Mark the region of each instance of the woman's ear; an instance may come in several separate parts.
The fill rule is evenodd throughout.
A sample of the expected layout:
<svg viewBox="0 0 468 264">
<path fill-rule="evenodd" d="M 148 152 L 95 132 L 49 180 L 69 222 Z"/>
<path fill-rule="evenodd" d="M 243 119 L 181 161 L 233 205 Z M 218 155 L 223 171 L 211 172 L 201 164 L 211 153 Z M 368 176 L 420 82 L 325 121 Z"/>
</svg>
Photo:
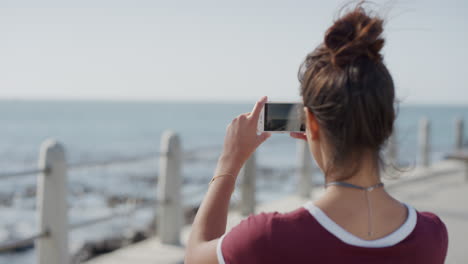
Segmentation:
<svg viewBox="0 0 468 264">
<path fill-rule="evenodd" d="M 304 107 L 304 111 L 305 113 L 307 130 L 310 132 L 310 137 L 312 140 L 316 140 L 319 139 L 319 125 L 317 120 L 314 114 L 306 107 Z"/>
</svg>

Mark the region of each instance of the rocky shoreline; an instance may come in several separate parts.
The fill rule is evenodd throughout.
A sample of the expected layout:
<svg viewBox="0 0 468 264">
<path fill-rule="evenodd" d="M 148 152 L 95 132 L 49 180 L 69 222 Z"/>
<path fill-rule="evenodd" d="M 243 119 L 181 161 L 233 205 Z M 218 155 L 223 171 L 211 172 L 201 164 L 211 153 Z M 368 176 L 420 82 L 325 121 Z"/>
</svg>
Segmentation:
<svg viewBox="0 0 468 264">
<path fill-rule="evenodd" d="M 152 237 L 157 234 L 156 225 L 156 219 L 153 219 L 149 225 L 143 229 L 135 230 L 130 233 L 126 234 L 122 234 L 115 236 L 106 238 L 99 241 L 89 241 L 84 244 L 71 258 L 71 264 L 77 264 L 82 263 L 91 259 L 99 256 L 119 249 L 124 247 L 144 240 L 148 238 Z M 185 224 L 188 224 L 192 223 L 198 209 L 198 207 L 191 208 L 187 208 L 184 212 Z"/>
<path fill-rule="evenodd" d="M 97 241 L 86 241 L 81 248 L 71 256 L 71 264 L 77 264 L 82 263 L 96 257 L 116 250 L 141 241 L 154 236 L 157 234 L 156 225 L 156 220 L 153 216 L 153 220 L 145 227 L 141 229 L 109 237 L 107 237 Z M 0 254 L 5 253 L 25 252 L 34 248 L 34 242 L 27 242 L 29 243 L 20 244 L 10 248 L 0 251 Z M 189 208 L 186 208 L 184 212 L 185 224 L 189 224 L 192 223 L 198 209 L 198 207 L 193 207 Z"/>
</svg>

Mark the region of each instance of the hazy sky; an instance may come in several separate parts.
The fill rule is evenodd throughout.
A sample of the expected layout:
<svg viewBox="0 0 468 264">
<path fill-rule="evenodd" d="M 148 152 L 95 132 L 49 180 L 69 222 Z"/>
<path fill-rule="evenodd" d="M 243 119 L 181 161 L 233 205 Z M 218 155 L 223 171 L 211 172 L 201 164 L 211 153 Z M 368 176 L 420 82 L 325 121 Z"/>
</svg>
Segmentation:
<svg viewBox="0 0 468 264">
<path fill-rule="evenodd" d="M 272 100 L 298 100 L 297 69 L 305 55 L 322 41 L 324 32 L 331 23 L 343 1 L 269 0 L 204 1 L 110 0 L 51 1 L 45 0 L 0 0 L 0 98 L 15 99 L 76 99 L 242 101 L 253 100 L 263 95 L 269 95 Z M 409 0 L 405 1 L 376 1 L 388 19 L 385 30 L 386 45 L 383 51 L 385 60 L 396 82 L 398 97 L 409 103 L 446 103 L 468 104 L 468 1 Z"/>
</svg>

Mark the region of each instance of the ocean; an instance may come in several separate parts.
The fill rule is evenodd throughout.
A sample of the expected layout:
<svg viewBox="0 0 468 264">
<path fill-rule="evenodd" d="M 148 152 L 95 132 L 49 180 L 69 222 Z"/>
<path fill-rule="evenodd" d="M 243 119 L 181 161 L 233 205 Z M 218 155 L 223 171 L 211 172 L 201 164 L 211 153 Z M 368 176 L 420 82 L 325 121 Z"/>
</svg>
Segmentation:
<svg viewBox="0 0 468 264">
<path fill-rule="evenodd" d="M 47 137 L 56 139 L 65 145 L 68 163 L 106 160 L 153 154 L 159 151 L 160 137 L 164 131 L 170 129 L 180 134 L 183 149 L 187 154 L 183 167 L 184 186 L 183 199 L 187 206 L 198 205 L 205 191 L 220 152 L 227 124 L 237 115 L 251 110 L 253 104 L 212 103 L 138 102 L 67 101 L 0 101 L 0 173 L 18 171 L 37 167 L 39 146 Z M 150 201 L 155 199 L 158 168 L 158 160 L 155 154 L 154 158 L 132 164 L 79 169 L 69 172 L 69 220 L 74 223 L 129 208 L 129 201 Z M 397 122 L 397 132 L 400 164 L 413 165 L 417 162 L 417 140 L 419 119 L 426 116 L 431 122 L 431 158 L 433 162 L 443 159 L 444 155 L 454 149 L 454 119 L 460 117 L 468 122 L 468 106 L 406 105 L 399 106 Z M 296 141 L 285 134 L 275 134 L 257 150 L 257 159 L 259 168 L 258 197 L 260 201 L 270 200 L 295 191 Z M 36 176 L 5 178 L 0 185 L 0 241 L 22 238 L 36 232 L 36 202 L 35 198 Z M 146 226 L 153 217 L 153 210 L 147 209 L 105 223 L 73 231 L 70 235 L 70 248 L 73 253 L 86 242 L 99 239 Z M 0 254 L 0 263 L 34 263 L 34 249 L 20 252 Z M 465 129 L 465 142 L 468 137 L 468 129 Z"/>
</svg>

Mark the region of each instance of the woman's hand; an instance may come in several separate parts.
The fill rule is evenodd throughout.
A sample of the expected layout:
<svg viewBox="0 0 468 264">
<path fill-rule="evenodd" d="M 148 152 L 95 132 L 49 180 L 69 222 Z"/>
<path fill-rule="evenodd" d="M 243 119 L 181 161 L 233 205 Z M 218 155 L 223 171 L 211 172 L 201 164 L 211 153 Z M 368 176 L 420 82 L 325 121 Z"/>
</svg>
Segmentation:
<svg viewBox="0 0 468 264">
<path fill-rule="evenodd" d="M 260 99 L 255 105 L 251 113 L 242 114 L 237 117 L 228 125 L 224 143 L 223 151 L 218 164 L 217 174 L 225 173 L 229 173 L 236 176 L 243 165 L 261 143 L 262 144 L 271 134 L 267 132 L 257 135 L 257 123 L 262 109 L 267 100 L 266 96 Z"/>
<path fill-rule="evenodd" d="M 243 114 L 237 117 L 228 125 L 225 138 L 223 151 L 218 163 L 215 176 L 223 174 L 230 174 L 235 177 L 222 177 L 212 183 L 199 209 L 192 225 L 192 230 L 188 242 L 185 263 L 218 263 L 216 253 L 217 246 L 220 238 L 226 231 L 227 216 L 229 207 L 229 203 L 235 184 L 235 180 L 242 166 L 259 145 L 265 141 L 270 135 L 270 133 L 263 133 L 257 136 L 257 123 L 262 109 L 267 99 L 263 96 L 256 104 L 251 113 Z"/>
</svg>

